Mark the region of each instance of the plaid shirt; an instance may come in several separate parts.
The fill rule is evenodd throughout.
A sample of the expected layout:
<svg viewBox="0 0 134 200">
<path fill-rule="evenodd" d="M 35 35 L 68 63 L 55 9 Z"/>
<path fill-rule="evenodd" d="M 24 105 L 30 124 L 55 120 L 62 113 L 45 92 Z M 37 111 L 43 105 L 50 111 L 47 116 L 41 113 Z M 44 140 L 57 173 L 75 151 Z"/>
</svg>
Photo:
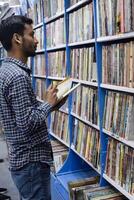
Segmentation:
<svg viewBox="0 0 134 200">
<path fill-rule="evenodd" d="M 48 115 L 52 110 L 52 107 L 47 103 L 41 103 L 37 101 L 31 85 L 31 79 L 29 75 L 30 69 L 25 64 L 18 60 L 13 58 L 9 57 L 4 60 L 0 69 L 0 115 L 6 137 L 9 155 L 10 169 L 13 170 L 19 169 L 29 162 L 39 161 L 48 163 L 52 163 L 52 150 L 48 134 L 46 123 L 46 119 Z"/>
</svg>

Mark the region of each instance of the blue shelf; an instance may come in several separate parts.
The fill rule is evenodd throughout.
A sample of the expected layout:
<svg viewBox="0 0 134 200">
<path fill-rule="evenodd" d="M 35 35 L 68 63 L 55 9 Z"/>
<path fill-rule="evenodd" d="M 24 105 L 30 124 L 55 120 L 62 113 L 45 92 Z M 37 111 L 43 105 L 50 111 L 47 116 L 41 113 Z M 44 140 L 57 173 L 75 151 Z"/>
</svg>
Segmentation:
<svg viewBox="0 0 134 200">
<path fill-rule="evenodd" d="M 84 119 L 76 114 L 72 112 L 71 111 L 71 115 L 84 123 L 85 123 L 91 127 L 94 128 L 99 131 L 100 129 L 98 125 L 93 124 L 87 120 Z"/>
<path fill-rule="evenodd" d="M 36 50 L 36 54 L 44 53 L 45 49 L 39 49 L 41 50 Z"/>
<path fill-rule="evenodd" d="M 68 144 L 60 138 L 50 131 L 49 130 L 49 134 L 53 137 L 58 140 L 63 144 L 68 147 L 69 147 L 69 144 Z"/>
<path fill-rule="evenodd" d="M 34 30 L 39 28 L 43 26 L 43 22 L 40 23 L 34 26 L 33 30 L 34 28 Z"/>
<path fill-rule="evenodd" d="M 96 82 L 91 82 L 77 79 L 73 79 L 73 82 L 77 83 L 81 83 L 83 85 L 87 85 L 93 87 L 98 87 L 98 83 Z"/>
<path fill-rule="evenodd" d="M 69 43 L 68 46 L 71 47 L 83 46 L 93 44 L 95 43 L 95 39 L 90 39 L 90 40 L 79 42 Z"/>
<path fill-rule="evenodd" d="M 73 146 L 74 145 L 71 145 L 71 149 L 83 160 L 94 170 L 99 174 L 101 174 L 100 170 L 94 167 L 92 163 L 88 162 L 85 158 L 78 153 Z"/>
<path fill-rule="evenodd" d="M 102 176 L 113 186 L 118 190 L 130 200 L 134 200 L 134 195 L 132 195 L 125 190 L 118 184 L 116 183 L 118 182 L 116 182 L 110 178 L 105 174 Z"/>
<path fill-rule="evenodd" d="M 134 141 L 127 140 L 123 138 L 122 138 L 119 136 L 111 132 L 106 130 L 107 129 L 103 129 L 103 133 L 104 133 L 109 136 L 113 138 L 126 145 L 130 147 L 134 148 Z"/>
<path fill-rule="evenodd" d="M 69 114 L 69 111 L 64 110 L 61 108 L 60 107 L 59 111 L 65 113 L 65 114 Z"/>
<path fill-rule="evenodd" d="M 37 78 L 46 79 L 46 76 L 45 75 L 41 76 L 43 75 L 33 75 L 34 78 Z"/>
<path fill-rule="evenodd" d="M 131 33 L 125 33 L 111 36 L 98 37 L 97 40 L 97 42 L 105 42 L 114 41 L 112 42 L 120 40 L 133 39 L 134 37 L 134 32 L 129 32 Z"/>
<path fill-rule="evenodd" d="M 47 24 L 52 22 L 60 18 L 64 17 L 64 11 L 61 12 L 56 15 L 51 17 L 45 21 L 46 26 Z"/>
<path fill-rule="evenodd" d="M 69 148 L 69 153 L 68 157 L 60 171 L 54 175 L 52 175 L 52 189 L 53 193 L 52 198 L 54 200 L 69 200 L 68 181 L 73 181 L 77 179 L 100 175 L 100 186 L 108 185 L 108 183 L 114 186 L 123 194 L 131 200 L 134 199 L 131 195 L 127 193 L 124 189 L 108 177 L 105 173 L 106 157 L 108 141 L 109 137 L 111 137 L 133 148 L 134 148 L 134 142 L 125 140 L 106 130 L 102 128 L 103 120 L 104 106 L 106 91 L 108 90 L 126 93 L 134 95 L 134 89 L 125 87 L 111 85 L 102 83 L 102 46 L 107 44 L 114 43 L 118 43 L 122 41 L 134 40 L 134 32 L 130 33 L 126 33 L 112 36 L 98 37 L 98 28 L 99 22 L 97 14 L 97 6 L 98 0 L 93 0 L 94 20 L 94 38 L 86 41 L 69 43 L 69 14 L 79 9 L 92 2 L 92 0 L 82 0 L 69 8 L 70 0 L 64 0 L 64 11 L 46 20 L 44 19 L 43 23 L 38 24 L 33 28 L 38 28 L 43 25 L 44 31 L 44 39 L 45 37 L 44 45 L 44 49 L 36 51 L 36 53 L 44 53 L 46 70 L 46 76 L 33 75 L 33 79 L 34 77 L 33 86 L 36 78 L 45 78 L 47 86 L 54 80 L 60 81 L 65 78 L 62 77 L 49 76 L 48 71 L 49 73 L 48 56 L 49 52 L 54 52 L 62 50 L 66 50 L 66 76 L 71 76 L 71 65 L 70 54 L 72 49 L 79 48 L 85 48 L 95 46 L 97 67 L 97 78 L 98 82 L 91 82 L 82 80 L 74 79 L 73 80 L 74 83 L 80 83 L 89 87 L 93 87 L 98 90 L 99 126 L 93 124 L 72 112 L 72 95 L 69 95 L 68 104 L 68 112 L 60 109 L 61 112 L 68 114 L 69 124 L 69 137 L 70 141 L 69 145 L 53 133 L 50 133 L 50 135 L 61 142 Z M 100 152 L 100 169 L 98 170 L 74 149 L 72 145 L 73 135 L 73 119 L 74 117 L 86 124 L 94 128 L 99 131 L 100 135 L 100 145 L 101 143 Z M 52 47 L 47 47 L 46 34 L 46 30 L 47 24 L 51 23 L 58 19 L 64 17 L 65 21 L 65 32 L 66 42 L 67 43 Z M 49 123 L 48 125 L 50 129 L 51 117 L 49 117 Z"/>
<path fill-rule="evenodd" d="M 66 46 L 67 45 L 63 44 L 55 47 L 50 47 L 46 49 L 47 52 L 56 51 L 57 50 L 61 50 L 66 48 Z"/>
<path fill-rule="evenodd" d="M 47 79 L 55 80 L 60 81 L 64 80 L 66 78 L 59 77 L 47 76 Z"/>
<path fill-rule="evenodd" d="M 72 12 L 78 9 L 91 2 L 91 0 L 82 0 L 80 1 L 66 10 L 67 14 L 68 13 Z"/>
<path fill-rule="evenodd" d="M 113 85 L 105 84 L 100 84 L 100 87 L 105 89 L 119 92 L 127 93 L 134 94 L 134 88 L 130 88 L 126 87 Z"/>
</svg>

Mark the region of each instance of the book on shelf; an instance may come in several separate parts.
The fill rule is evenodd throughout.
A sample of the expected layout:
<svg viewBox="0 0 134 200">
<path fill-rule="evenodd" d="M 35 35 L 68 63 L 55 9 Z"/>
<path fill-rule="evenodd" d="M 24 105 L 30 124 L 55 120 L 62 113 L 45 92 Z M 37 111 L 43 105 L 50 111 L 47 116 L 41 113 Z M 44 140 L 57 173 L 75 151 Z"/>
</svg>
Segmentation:
<svg viewBox="0 0 134 200">
<path fill-rule="evenodd" d="M 57 93 L 57 97 L 59 101 L 67 96 L 72 92 L 78 87 L 82 84 L 80 83 L 79 83 L 72 87 L 73 79 L 71 78 L 66 78 L 62 81 L 58 83 L 60 84 L 57 85 L 58 92 Z"/>
<path fill-rule="evenodd" d="M 71 200 L 77 199 L 76 198 L 76 192 L 77 188 L 78 188 L 91 185 L 96 184 L 99 182 L 99 177 L 97 176 L 95 177 L 93 177 L 81 179 L 73 181 L 68 182 L 69 193 L 70 199 Z"/>
<path fill-rule="evenodd" d="M 132 195 L 134 195 L 134 156 L 134 152 L 133 148 L 129 147 L 118 141 L 114 139 L 110 138 L 109 138 L 107 150 L 106 164 L 105 168 L 105 172 L 107 175 L 109 177 L 118 184 L 125 190 Z"/>
<path fill-rule="evenodd" d="M 108 186 L 104 186 L 100 187 L 99 184 L 99 178 L 97 175 L 96 177 L 92 177 L 78 180 L 74 181 L 68 183 L 69 190 L 70 200 L 105 200 L 127 200 L 127 198 L 123 196 L 120 192 L 116 190 L 112 187 Z"/>
<path fill-rule="evenodd" d="M 105 101 L 104 111 L 103 126 L 104 128 L 117 136 L 118 136 L 127 140 L 134 140 L 134 99 L 133 95 L 128 95 L 126 94 L 109 91 L 106 92 Z"/>
<path fill-rule="evenodd" d="M 68 115 L 62 112 L 58 111 L 54 111 L 51 115 L 51 132 L 55 134 L 55 136 L 56 136 L 62 140 L 66 143 L 69 144 L 69 140 L 68 125 L 69 121 L 68 119 Z"/>
<path fill-rule="evenodd" d="M 51 140 L 53 154 L 54 160 L 54 165 L 52 171 L 52 172 L 56 173 L 62 166 L 68 155 L 68 148 L 60 142 L 57 140 Z"/>
</svg>

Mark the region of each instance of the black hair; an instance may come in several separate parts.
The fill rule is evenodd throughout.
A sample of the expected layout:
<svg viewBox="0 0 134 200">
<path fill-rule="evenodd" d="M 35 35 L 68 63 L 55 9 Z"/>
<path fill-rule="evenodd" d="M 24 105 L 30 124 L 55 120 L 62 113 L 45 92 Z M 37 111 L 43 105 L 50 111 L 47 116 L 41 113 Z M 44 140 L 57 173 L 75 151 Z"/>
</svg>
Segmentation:
<svg viewBox="0 0 134 200">
<path fill-rule="evenodd" d="M 12 43 L 11 43 L 13 36 L 14 33 L 17 33 L 23 36 L 24 31 L 25 27 L 25 24 L 29 24 L 29 25 L 33 24 L 33 20 L 24 16 L 18 15 L 13 15 L 15 16 L 11 16 L 1 21 L 0 26 L 0 41 L 5 49 L 8 51 L 11 50 L 12 46 Z"/>
</svg>

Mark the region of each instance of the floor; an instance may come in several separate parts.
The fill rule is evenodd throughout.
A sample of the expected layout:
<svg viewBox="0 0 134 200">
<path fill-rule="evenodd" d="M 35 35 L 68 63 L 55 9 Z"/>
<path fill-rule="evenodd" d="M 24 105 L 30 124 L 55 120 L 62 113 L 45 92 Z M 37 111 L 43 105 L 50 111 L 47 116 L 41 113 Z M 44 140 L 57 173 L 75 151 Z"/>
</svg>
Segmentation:
<svg viewBox="0 0 134 200">
<path fill-rule="evenodd" d="M 19 200 L 19 197 L 18 192 L 12 181 L 9 170 L 8 169 L 8 156 L 6 143 L 4 139 L 3 135 L 0 134 L 0 158 L 3 158 L 4 159 L 4 163 L 0 163 L 0 187 L 3 187 L 8 189 L 8 191 L 7 195 L 9 195 L 10 196 L 12 200 Z"/>
</svg>

